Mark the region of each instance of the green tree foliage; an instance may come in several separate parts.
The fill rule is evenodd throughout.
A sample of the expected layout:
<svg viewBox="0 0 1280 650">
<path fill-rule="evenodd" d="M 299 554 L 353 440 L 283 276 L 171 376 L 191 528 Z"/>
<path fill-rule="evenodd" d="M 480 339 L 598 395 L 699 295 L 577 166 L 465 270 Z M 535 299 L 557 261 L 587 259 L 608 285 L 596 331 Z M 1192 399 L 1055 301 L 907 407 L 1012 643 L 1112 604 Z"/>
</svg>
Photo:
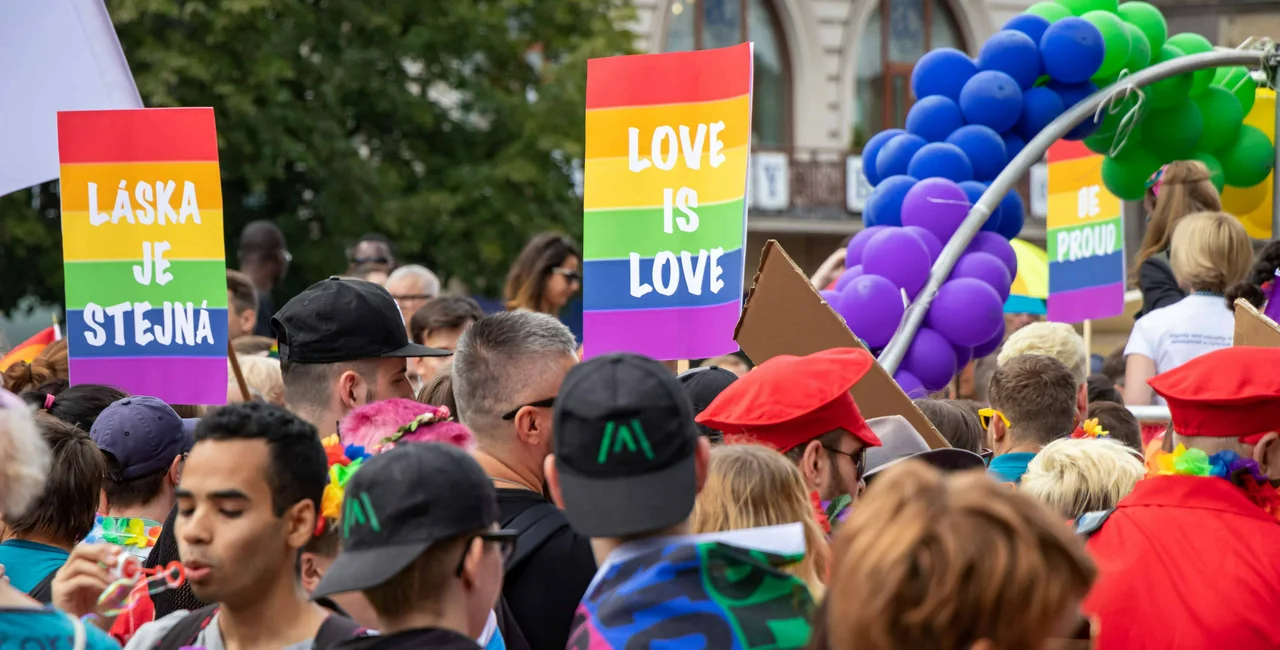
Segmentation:
<svg viewBox="0 0 1280 650">
<path fill-rule="evenodd" d="M 295 259 L 284 291 L 291 294 L 314 280 L 345 269 L 344 248 L 367 231 L 380 231 L 396 242 L 400 259 L 424 262 L 445 276 L 458 276 L 475 291 L 496 294 L 510 262 L 530 235 L 547 228 L 581 236 L 581 200 L 574 195 L 569 163 L 583 155 L 585 59 L 629 51 L 634 37 L 625 28 L 632 16 L 625 0 L 108 0 L 108 6 L 146 107 L 213 106 L 218 126 L 228 262 L 234 267 L 236 239 L 243 224 L 256 219 L 272 219 L 284 230 Z M 0 273 L 0 310 L 11 309 L 24 293 L 54 304 L 62 301 L 61 243 L 55 182 L 0 199 Z"/>
</svg>

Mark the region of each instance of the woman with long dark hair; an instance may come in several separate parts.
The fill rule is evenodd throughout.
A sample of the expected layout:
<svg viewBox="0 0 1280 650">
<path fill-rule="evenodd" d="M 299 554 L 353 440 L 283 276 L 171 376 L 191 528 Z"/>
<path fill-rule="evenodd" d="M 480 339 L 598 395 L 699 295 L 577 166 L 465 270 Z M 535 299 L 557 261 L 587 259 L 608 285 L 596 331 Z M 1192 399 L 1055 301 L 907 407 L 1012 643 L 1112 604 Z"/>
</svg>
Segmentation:
<svg viewBox="0 0 1280 650">
<path fill-rule="evenodd" d="M 535 236 L 526 245 L 510 269 L 504 291 L 505 304 L 508 310 L 527 310 L 558 316 L 560 311 L 582 287 L 582 254 L 577 244 L 569 237 L 554 232 L 546 232 Z"/>
</svg>

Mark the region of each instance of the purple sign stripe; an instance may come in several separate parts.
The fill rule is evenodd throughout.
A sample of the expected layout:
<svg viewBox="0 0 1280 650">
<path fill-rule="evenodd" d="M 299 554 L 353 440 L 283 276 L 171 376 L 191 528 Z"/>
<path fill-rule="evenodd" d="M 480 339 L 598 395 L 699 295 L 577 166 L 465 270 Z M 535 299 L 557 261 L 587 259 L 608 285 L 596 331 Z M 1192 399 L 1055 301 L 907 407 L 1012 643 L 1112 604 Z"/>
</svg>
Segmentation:
<svg viewBox="0 0 1280 650">
<path fill-rule="evenodd" d="M 739 347 L 732 337 L 741 311 L 741 302 L 737 299 L 726 303 L 707 307 L 664 309 L 645 309 L 583 312 L 584 330 L 591 333 L 584 341 L 584 359 L 610 352 L 631 352 L 665 360 L 707 358 L 735 352 Z"/>
<path fill-rule="evenodd" d="M 75 385 L 88 383 L 113 385 L 133 395 L 150 395 L 172 404 L 219 405 L 226 403 L 228 384 L 228 367 L 225 357 L 133 357 L 129 358 L 74 358 L 69 361 L 70 384 Z"/>
<path fill-rule="evenodd" d="M 1077 323 L 1085 320 L 1111 318 L 1124 312 L 1124 282 L 1103 285 L 1050 294 L 1047 299 L 1047 319 L 1054 322 Z"/>
</svg>

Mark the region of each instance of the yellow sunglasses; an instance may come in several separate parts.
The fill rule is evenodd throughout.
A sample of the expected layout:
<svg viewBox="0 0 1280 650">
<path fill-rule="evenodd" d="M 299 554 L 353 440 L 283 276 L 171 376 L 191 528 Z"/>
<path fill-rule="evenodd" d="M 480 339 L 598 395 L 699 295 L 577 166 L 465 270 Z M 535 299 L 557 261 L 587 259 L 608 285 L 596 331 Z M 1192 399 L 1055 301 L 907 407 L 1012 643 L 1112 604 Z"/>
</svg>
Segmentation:
<svg viewBox="0 0 1280 650">
<path fill-rule="evenodd" d="M 993 418 L 998 416 L 1007 429 L 1011 424 L 1007 417 L 1001 411 L 990 408 L 983 408 L 978 411 L 978 415 L 980 419 L 981 426 L 985 429 L 989 428 Z"/>
</svg>

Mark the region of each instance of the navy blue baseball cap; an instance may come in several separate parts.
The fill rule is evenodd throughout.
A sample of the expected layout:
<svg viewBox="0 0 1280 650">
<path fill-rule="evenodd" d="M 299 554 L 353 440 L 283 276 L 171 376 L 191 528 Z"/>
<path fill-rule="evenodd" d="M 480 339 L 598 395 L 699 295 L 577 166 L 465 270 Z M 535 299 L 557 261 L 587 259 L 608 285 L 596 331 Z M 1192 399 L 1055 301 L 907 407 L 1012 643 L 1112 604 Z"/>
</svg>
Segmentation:
<svg viewBox="0 0 1280 650">
<path fill-rule="evenodd" d="M 131 396 L 117 400 L 104 409 L 91 427 L 90 436 L 101 450 L 112 455 L 118 466 L 108 474 L 113 481 L 126 481 L 150 475 L 167 469 L 176 457 L 188 452 L 193 444 L 194 419 L 185 421 L 165 402 L 151 396 Z"/>
</svg>

